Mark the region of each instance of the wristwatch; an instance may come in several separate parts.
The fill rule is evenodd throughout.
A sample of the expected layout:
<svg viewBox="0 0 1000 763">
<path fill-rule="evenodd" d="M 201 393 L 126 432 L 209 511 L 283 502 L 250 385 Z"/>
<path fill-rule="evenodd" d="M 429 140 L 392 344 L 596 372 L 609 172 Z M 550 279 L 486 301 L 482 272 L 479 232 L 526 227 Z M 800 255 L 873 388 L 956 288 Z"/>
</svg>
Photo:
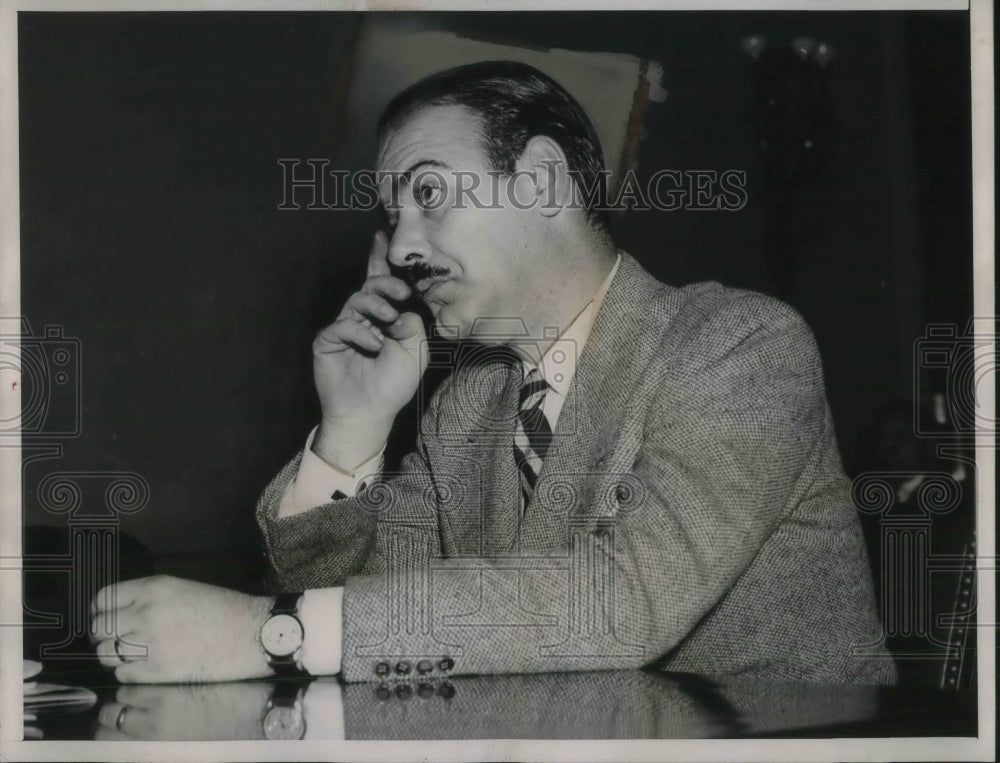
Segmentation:
<svg viewBox="0 0 1000 763">
<path fill-rule="evenodd" d="M 263 732 L 266 739 L 284 741 L 301 739 L 305 736 L 306 726 L 301 697 L 301 687 L 299 682 L 278 682 L 275 687 L 265 707 L 262 719 Z"/>
<path fill-rule="evenodd" d="M 304 675 L 305 671 L 299 665 L 304 638 L 304 628 L 298 616 L 298 603 L 302 596 L 301 592 L 277 594 L 269 616 L 261 628 L 260 635 L 261 644 L 267 655 L 269 664 L 278 676 L 291 676 Z"/>
</svg>

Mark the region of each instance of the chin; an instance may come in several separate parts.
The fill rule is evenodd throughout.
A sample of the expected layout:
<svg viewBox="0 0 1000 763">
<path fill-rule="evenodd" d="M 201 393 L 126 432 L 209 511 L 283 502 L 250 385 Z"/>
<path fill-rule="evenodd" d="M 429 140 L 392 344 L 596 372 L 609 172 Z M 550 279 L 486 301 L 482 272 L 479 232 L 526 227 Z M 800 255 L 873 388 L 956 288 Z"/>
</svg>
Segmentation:
<svg viewBox="0 0 1000 763">
<path fill-rule="evenodd" d="M 440 306 L 433 315 L 437 334 L 444 339 L 454 341 L 468 341 L 484 345 L 500 345 L 509 343 L 513 319 L 501 319 L 471 318 L 453 304 Z M 521 336 L 521 333 L 515 330 L 513 336 Z"/>
</svg>

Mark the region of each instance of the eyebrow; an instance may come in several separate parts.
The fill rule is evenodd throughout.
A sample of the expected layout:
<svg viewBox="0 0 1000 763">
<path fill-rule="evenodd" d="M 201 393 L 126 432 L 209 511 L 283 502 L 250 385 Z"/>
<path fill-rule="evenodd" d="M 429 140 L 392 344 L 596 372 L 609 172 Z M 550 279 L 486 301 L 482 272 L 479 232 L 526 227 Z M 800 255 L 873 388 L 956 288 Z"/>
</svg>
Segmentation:
<svg viewBox="0 0 1000 763">
<path fill-rule="evenodd" d="M 440 161 L 432 159 L 425 159 L 419 161 L 412 165 L 406 170 L 402 174 L 407 180 L 411 179 L 414 172 L 426 166 L 437 168 L 447 168 L 448 165 Z"/>
</svg>

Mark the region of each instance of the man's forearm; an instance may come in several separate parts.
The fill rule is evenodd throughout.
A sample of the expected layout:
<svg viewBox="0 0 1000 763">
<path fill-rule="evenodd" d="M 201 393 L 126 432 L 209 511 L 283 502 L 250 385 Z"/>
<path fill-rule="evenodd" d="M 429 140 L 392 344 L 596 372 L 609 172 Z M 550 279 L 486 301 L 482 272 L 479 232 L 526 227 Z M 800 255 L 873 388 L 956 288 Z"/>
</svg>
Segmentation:
<svg viewBox="0 0 1000 763">
<path fill-rule="evenodd" d="M 256 518 L 263 536 L 269 562 L 276 576 L 276 585 L 282 590 L 300 590 L 341 585 L 346 577 L 359 571 L 368 555 L 375 530 L 374 516 L 359 506 L 356 498 L 327 502 L 308 511 L 281 513 L 280 506 L 294 485 L 302 457 L 298 454 L 265 488 L 256 506 Z"/>
<path fill-rule="evenodd" d="M 311 448 L 313 452 L 331 466 L 346 471 L 352 471 L 380 451 L 387 439 L 394 421 L 394 415 L 376 418 L 367 417 L 343 418 L 336 420 L 323 420 L 320 425 L 313 440 Z"/>
</svg>

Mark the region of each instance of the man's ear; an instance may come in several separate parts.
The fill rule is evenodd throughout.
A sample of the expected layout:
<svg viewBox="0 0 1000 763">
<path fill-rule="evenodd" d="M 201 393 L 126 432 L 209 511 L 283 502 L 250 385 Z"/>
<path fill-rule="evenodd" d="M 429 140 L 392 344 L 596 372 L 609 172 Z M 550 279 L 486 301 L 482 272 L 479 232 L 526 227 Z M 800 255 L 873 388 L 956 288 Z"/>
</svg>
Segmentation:
<svg viewBox="0 0 1000 763">
<path fill-rule="evenodd" d="M 528 173 L 534 179 L 535 201 L 544 217 L 553 217 L 563 209 L 571 205 L 574 199 L 574 188 L 565 154 L 557 142 L 546 136 L 537 135 L 529 139 L 518 161 L 518 170 Z"/>
</svg>

